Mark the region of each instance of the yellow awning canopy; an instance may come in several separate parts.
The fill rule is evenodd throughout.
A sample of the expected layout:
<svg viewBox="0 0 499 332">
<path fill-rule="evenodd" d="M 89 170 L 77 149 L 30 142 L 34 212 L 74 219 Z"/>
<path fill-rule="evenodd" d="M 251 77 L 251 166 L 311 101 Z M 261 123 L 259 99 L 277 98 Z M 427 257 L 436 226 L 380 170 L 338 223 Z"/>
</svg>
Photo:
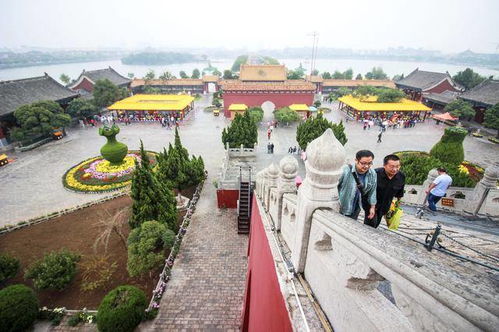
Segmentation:
<svg viewBox="0 0 499 332">
<path fill-rule="evenodd" d="M 244 104 L 231 104 L 229 107 L 229 111 L 244 111 L 248 109 L 248 106 Z"/>
<path fill-rule="evenodd" d="M 153 95 L 138 94 L 119 101 L 108 107 L 109 110 L 118 110 L 141 111 L 182 111 L 194 101 L 194 97 L 187 95 L 161 95 L 163 94 Z"/>
<path fill-rule="evenodd" d="M 416 111 L 423 111 L 427 112 L 432 110 L 425 105 L 416 101 L 406 99 L 402 99 L 400 102 L 386 103 L 380 103 L 376 102 L 377 97 L 370 97 L 363 101 L 358 98 L 354 97 L 349 95 L 338 98 L 338 100 L 358 111 L 378 111 L 393 112 Z"/>
<path fill-rule="evenodd" d="M 289 106 L 290 109 L 296 111 L 307 111 L 311 110 L 308 108 L 310 107 L 305 104 L 293 104 Z"/>
</svg>

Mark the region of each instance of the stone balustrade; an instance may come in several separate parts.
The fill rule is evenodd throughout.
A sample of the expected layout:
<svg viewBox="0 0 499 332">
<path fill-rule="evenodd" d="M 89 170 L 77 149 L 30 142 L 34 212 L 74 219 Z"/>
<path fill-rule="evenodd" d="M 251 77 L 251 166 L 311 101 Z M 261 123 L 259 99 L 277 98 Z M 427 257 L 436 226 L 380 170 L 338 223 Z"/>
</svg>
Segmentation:
<svg viewBox="0 0 499 332">
<path fill-rule="evenodd" d="M 290 161 L 280 161 L 277 180 L 268 175 L 274 173 L 275 164 L 258 173 L 256 180 L 256 195 L 263 203 L 275 227 L 291 253 L 291 262 L 296 272 L 302 273 L 309 284 L 314 295 L 336 331 L 462 331 L 497 330 L 499 323 L 499 290 L 497 280 L 480 270 L 461 265 L 461 261 L 439 252 L 428 252 L 422 245 L 388 232 L 366 226 L 338 213 L 337 185 L 345 159 L 345 151 L 329 129 L 325 134 L 309 144 L 307 150 L 306 177 L 299 189 L 286 185 L 295 168 L 289 165 Z M 466 189 L 465 195 L 478 195 L 475 190 Z M 416 191 L 421 191 L 423 187 L 419 186 Z"/>
</svg>

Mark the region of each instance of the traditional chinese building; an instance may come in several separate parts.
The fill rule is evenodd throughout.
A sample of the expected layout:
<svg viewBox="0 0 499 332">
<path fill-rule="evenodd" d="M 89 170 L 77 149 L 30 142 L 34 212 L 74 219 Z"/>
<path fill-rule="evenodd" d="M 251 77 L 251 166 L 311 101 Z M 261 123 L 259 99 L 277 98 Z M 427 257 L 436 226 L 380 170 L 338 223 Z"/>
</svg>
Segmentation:
<svg viewBox="0 0 499 332">
<path fill-rule="evenodd" d="M 226 80 L 219 82 L 223 91 L 224 113 L 225 117 L 230 117 L 230 113 L 229 109 L 232 104 L 244 104 L 249 107 L 260 106 L 267 102 L 271 102 L 276 109 L 294 104 L 301 104 L 312 105 L 316 88 L 313 84 L 304 80 L 287 80 L 285 65 L 241 65 L 240 78 L 237 80 Z"/>
<path fill-rule="evenodd" d="M 119 113 L 123 112 L 128 113 L 129 116 L 133 114 L 137 116 L 133 118 L 141 120 L 145 118 L 154 119 L 158 119 L 165 116 L 171 117 L 172 116 L 181 121 L 185 116 L 193 107 L 194 97 L 186 95 L 163 95 L 165 94 L 150 95 L 138 94 L 119 101 L 108 107 L 108 110 L 116 111 Z"/>
<path fill-rule="evenodd" d="M 445 91 L 461 92 L 463 90 L 461 86 L 454 82 L 452 78 L 448 72 L 444 73 L 422 71 L 417 68 L 406 77 L 396 82 L 395 83 L 396 87 L 402 90 L 413 100 L 421 101 L 425 94 L 434 93 L 441 93 Z"/>
<path fill-rule="evenodd" d="M 493 106 L 499 102 L 499 80 L 487 79 L 472 89 L 463 93 L 459 98 L 471 103 L 476 112 L 475 115 L 475 121 L 481 123 L 483 122 L 486 109 Z"/>
<path fill-rule="evenodd" d="M 460 92 L 450 91 L 451 90 L 446 90 L 446 91 L 439 93 L 430 93 L 423 96 L 422 101 L 424 104 L 436 110 L 442 110 L 448 104 L 453 101 L 457 99 L 460 94 Z"/>
<path fill-rule="evenodd" d="M 44 100 L 48 100 L 57 102 L 65 109 L 69 102 L 78 96 L 78 93 L 70 90 L 45 73 L 45 76 L 27 78 L 18 80 L 0 81 L 0 147 L 8 145 L 9 141 L 7 133 L 9 128 L 13 127 L 16 122 L 14 116 L 14 111 L 21 106 Z"/>
<path fill-rule="evenodd" d="M 89 71 L 83 71 L 73 84 L 72 82 L 68 87 L 72 90 L 78 92 L 82 95 L 87 95 L 92 93 L 93 87 L 98 80 L 102 80 L 107 79 L 117 86 L 120 87 L 129 88 L 131 80 L 123 76 L 109 66 L 109 68 Z"/>
<path fill-rule="evenodd" d="M 164 80 L 156 79 L 147 81 L 143 79 L 134 79 L 131 83 L 131 88 L 134 93 L 144 93 L 147 86 L 148 87 L 158 89 L 162 93 L 174 93 L 172 94 L 180 93 L 201 94 L 211 92 L 219 91 L 219 84 L 218 86 L 219 77 L 214 75 L 206 75 L 201 79 L 192 79 L 192 78 Z"/>
<path fill-rule="evenodd" d="M 337 90 L 340 88 L 348 88 L 353 90 L 361 86 L 385 87 L 390 88 L 394 88 L 396 87 L 394 82 L 390 80 L 360 80 L 338 79 L 324 79 L 320 76 L 308 76 L 307 80 L 315 85 L 316 89 L 316 93 L 321 93 L 328 94 Z"/>
</svg>

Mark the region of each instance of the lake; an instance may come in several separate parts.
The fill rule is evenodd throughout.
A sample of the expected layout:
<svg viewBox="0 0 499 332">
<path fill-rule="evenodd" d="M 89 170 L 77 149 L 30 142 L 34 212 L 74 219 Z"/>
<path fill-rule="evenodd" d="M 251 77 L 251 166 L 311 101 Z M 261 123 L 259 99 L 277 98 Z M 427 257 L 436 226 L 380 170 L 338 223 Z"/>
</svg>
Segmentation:
<svg viewBox="0 0 499 332">
<path fill-rule="evenodd" d="M 137 77 L 143 77 L 150 69 L 154 70 L 158 77 L 166 69 L 178 77 L 179 71 L 184 70 L 189 76 L 196 67 L 201 71 L 208 66 L 206 61 L 190 63 L 157 66 L 139 65 L 125 65 L 118 59 L 104 61 L 35 66 L 4 69 L 0 69 L 0 80 L 8 80 L 25 78 L 44 75 L 44 71 L 54 78 L 59 79 L 60 75 L 64 73 L 72 79 L 76 79 L 83 69 L 88 70 L 102 69 L 110 66 L 126 77 L 128 73 L 132 73 Z M 333 73 L 335 70 L 344 71 L 351 67 L 354 72 L 354 78 L 359 72 L 364 76 L 366 72 L 371 70 L 373 66 L 380 67 L 391 77 L 397 74 L 408 74 L 416 68 L 423 70 L 441 72 L 447 71 L 452 75 L 463 70 L 469 66 L 435 63 L 376 60 L 344 59 L 316 59 L 316 67 L 320 72 L 327 71 Z M 310 72 L 310 61 L 307 59 L 280 59 L 280 63 L 285 64 L 288 69 L 296 69 L 301 62 L 307 72 Z M 234 59 L 219 59 L 217 60 L 211 60 L 212 66 L 216 67 L 222 72 L 226 69 L 230 69 L 233 63 Z M 492 69 L 480 67 L 471 67 L 474 71 L 484 76 L 492 76 L 499 77 L 499 71 Z"/>
</svg>

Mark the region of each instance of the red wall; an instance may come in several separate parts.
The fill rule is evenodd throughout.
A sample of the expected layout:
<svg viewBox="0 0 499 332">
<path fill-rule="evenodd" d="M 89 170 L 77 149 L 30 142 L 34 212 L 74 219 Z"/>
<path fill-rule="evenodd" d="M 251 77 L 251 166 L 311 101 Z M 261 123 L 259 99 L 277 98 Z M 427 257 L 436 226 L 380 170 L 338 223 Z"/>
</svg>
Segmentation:
<svg viewBox="0 0 499 332">
<path fill-rule="evenodd" d="M 226 117 L 230 117 L 230 113 L 228 109 L 231 104 L 245 104 L 249 107 L 260 106 L 267 101 L 274 103 L 275 107 L 279 108 L 293 104 L 303 104 L 312 105 L 314 98 L 314 92 L 306 93 L 257 93 L 248 94 L 224 92 L 223 96 L 224 106 L 224 114 Z"/>
<path fill-rule="evenodd" d="M 81 82 L 76 86 L 72 88 L 73 91 L 82 90 L 84 90 L 91 93 L 93 90 L 93 85 L 90 81 L 85 78 L 83 78 Z"/>
<path fill-rule="evenodd" d="M 243 306 L 243 331 L 257 332 L 262 331 L 292 331 L 291 323 L 283 296 L 281 292 L 275 269 L 274 261 L 266 234 L 263 225 L 259 209 L 255 198 L 253 198 L 250 235 L 248 253 L 248 267 L 245 298 Z"/>
<path fill-rule="evenodd" d="M 440 93 L 448 90 L 457 92 L 458 90 L 453 87 L 447 80 L 446 80 L 441 83 L 433 88 L 429 90 L 426 90 L 423 92 L 428 93 L 428 92 L 435 93 Z"/>
<path fill-rule="evenodd" d="M 218 208 L 237 208 L 237 201 L 239 197 L 239 190 L 225 190 L 219 189 L 221 190 L 217 190 L 217 198 Z"/>
</svg>

